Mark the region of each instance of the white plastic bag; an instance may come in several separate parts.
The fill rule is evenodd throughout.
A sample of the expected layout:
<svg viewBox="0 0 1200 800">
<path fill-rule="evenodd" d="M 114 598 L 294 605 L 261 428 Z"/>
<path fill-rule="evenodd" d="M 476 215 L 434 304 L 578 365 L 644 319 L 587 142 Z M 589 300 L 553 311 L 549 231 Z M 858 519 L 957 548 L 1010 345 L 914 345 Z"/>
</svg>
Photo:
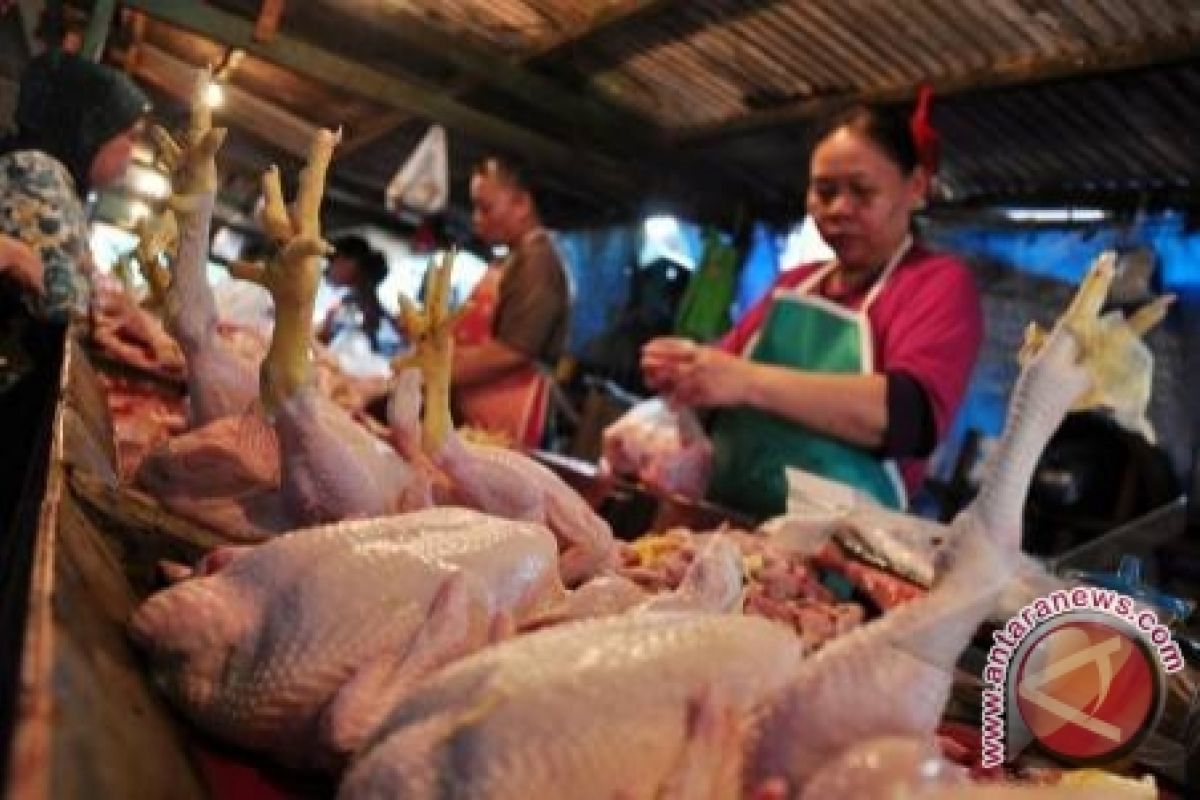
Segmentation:
<svg viewBox="0 0 1200 800">
<path fill-rule="evenodd" d="M 673 409 L 661 399 L 656 398 L 638 404 L 604 431 L 603 438 L 603 464 L 615 474 L 633 476 L 652 489 L 693 499 L 701 498 L 706 491 L 712 468 L 712 446 L 694 413 L 688 409 Z"/>
<path fill-rule="evenodd" d="M 386 206 L 393 211 L 408 209 L 428 215 L 442 211 L 447 205 L 449 194 L 449 182 L 446 131 L 439 125 L 433 125 L 401 168 L 392 178 L 386 190 Z"/>
</svg>

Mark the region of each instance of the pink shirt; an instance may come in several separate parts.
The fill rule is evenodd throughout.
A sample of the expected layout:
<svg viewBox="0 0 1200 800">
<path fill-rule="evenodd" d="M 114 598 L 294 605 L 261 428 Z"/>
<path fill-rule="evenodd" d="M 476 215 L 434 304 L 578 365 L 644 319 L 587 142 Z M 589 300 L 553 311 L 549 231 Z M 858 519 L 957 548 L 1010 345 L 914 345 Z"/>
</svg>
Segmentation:
<svg viewBox="0 0 1200 800">
<path fill-rule="evenodd" d="M 876 357 L 875 372 L 905 372 L 923 387 L 932 410 L 938 441 L 945 435 L 963 398 L 982 342 L 983 324 L 979 298 L 970 273 L 962 262 L 950 254 L 932 252 L 918 243 L 910 249 L 870 307 L 868 315 Z M 745 349 L 766 318 L 775 289 L 798 287 L 820 264 L 807 264 L 784 272 L 773 287 L 718 344 L 728 352 L 747 355 Z M 925 477 L 925 459 L 902 459 L 899 464 L 910 498 Z M 867 290 L 845 297 L 831 296 L 824 284 L 815 291 L 849 309 L 859 309 Z"/>
</svg>

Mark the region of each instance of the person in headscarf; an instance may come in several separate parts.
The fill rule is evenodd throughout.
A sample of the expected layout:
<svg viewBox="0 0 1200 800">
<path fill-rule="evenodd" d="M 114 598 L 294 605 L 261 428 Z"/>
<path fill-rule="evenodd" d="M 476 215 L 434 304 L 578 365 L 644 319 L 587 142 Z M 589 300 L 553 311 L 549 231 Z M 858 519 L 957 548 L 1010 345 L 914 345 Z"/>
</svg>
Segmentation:
<svg viewBox="0 0 1200 800">
<path fill-rule="evenodd" d="M 123 73 L 70 53 L 54 50 L 33 58 L 22 75 L 15 115 L 16 131 L 0 142 L 0 234 L 25 243 L 41 261 L 41 291 L 27 291 L 23 298 L 36 317 L 64 322 L 74 310 L 87 305 L 88 240 L 84 201 L 90 190 L 114 184 L 123 177 L 150 104 L 144 93 Z M 5 264 L 0 271 L 28 277 L 30 265 Z M 10 245 L 6 250 L 28 256 Z M 31 290 L 36 281 L 23 281 Z"/>
<path fill-rule="evenodd" d="M 380 340 L 385 323 L 399 333 L 398 326 L 383 306 L 378 297 L 378 287 L 388 275 L 388 265 L 385 255 L 371 247 L 365 238 L 355 235 L 346 235 L 333 241 L 334 252 L 330 259 L 326 279 L 331 285 L 348 289 L 339 303 L 331 308 L 318 332 L 318 338 L 327 345 L 346 327 L 359 328 L 369 341 L 373 351 L 381 353 Z"/>
</svg>

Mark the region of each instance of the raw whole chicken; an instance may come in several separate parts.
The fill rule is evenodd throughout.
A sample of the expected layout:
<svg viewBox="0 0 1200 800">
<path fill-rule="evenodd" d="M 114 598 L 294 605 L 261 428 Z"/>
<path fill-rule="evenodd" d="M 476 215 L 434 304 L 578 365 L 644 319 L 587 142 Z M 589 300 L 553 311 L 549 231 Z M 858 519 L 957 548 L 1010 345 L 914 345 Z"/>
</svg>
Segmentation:
<svg viewBox="0 0 1200 800">
<path fill-rule="evenodd" d="M 1082 342 L 1070 330 L 1083 317 L 1097 315 L 1113 273 L 1100 265 L 1087 277 L 1074 304 L 1018 380 L 996 459 L 975 502 L 953 522 L 950 566 L 927 595 L 826 644 L 817 654 L 801 662 L 799 641 L 787 628 L 755 617 L 639 613 L 536 632 L 474 655 L 439 672 L 402 699 L 342 782 L 342 798 L 489 798 L 570 796 L 574 798 L 735 797 L 740 787 L 750 796 L 796 797 L 823 766 L 866 738 L 888 735 L 932 739 L 948 695 L 956 661 L 1017 566 L 1024 500 L 1031 474 L 1045 444 L 1074 400 L 1095 384 L 1087 363 L 1095 342 Z"/>
<path fill-rule="evenodd" d="M 156 498 L 164 507 L 176 514 L 220 532 L 234 541 L 255 541 L 298 527 L 286 510 L 280 489 L 281 475 L 279 444 L 275 432 L 257 408 L 239 415 L 221 418 L 199 428 L 161 443 L 142 459 L 135 477 L 137 486 Z"/>
<path fill-rule="evenodd" d="M 264 226 L 277 251 L 268 264 L 239 263 L 232 272 L 265 287 L 275 301 L 276 317 L 270 344 L 261 366 L 261 402 L 198 429 L 154 453 L 139 472 L 138 481 L 173 510 L 223 530 L 233 538 L 251 538 L 312 525 L 349 519 L 380 517 L 430 506 L 430 475 L 406 463 L 391 447 L 357 423 L 347 412 L 321 393 L 311 344 L 313 305 L 320 273 L 318 257 L 328 246 L 319 238 L 318 215 L 324 179 L 336 137 L 322 130 L 315 139 L 309 165 L 301 175 L 299 196 L 293 213 L 284 205 L 278 171 L 273 169 L 264 176 L 265 209 Z M 237 432 L 248 430 L 255 434 L 242 438 Z M 204 196 L 195 207 L 205 208 Z M 202 290 L 212 299 L 206 283 Z"/>
<path fill-rule="evenodd" d="M 422 313 L 402 298 L 402 312 L 406 332 L 413 344 L 412 353 L 395 363 L 396 373 L 389 411 L 394 446 L 412 463 L 430 462 L 441 479 L 433 484 L 437 503 L 462 505 L 508 518 L 544 522 L 558 537 L 563 548 L 561 567 L 564 580 L 570 587 L 617 565 L 617 545 L 609 525 L 593 511 L 583 498 L 554 473 L 521 453 L 503 447 L 463 442 L 453 428 L 450 411 L 451 330 L 456 317 L 447 309 L 454 253 L 449 253 L 439 265 L 431 265 L 426 276 L 427 309 Z"/>
<path fill-rule="evenodd" d="M 1077 398 L 1090 389 L 1119 392 L 1119 387 L 1103 385 L 1089 362 L 1101 341 L 1077 336 L 1074 331 L 1098 315 L 1113 275 L 1111 265 L 1102 259 L 1091 270 L 1065 315 L 1021 374 L 1011 397 L 1009 415 L 995 457 L 977 498 L 955 519 L 948 531 L 951 565 L 928 595 L 836 640 L 806 661 L 752 733 L 746 786 L 781 783 L 790 794 L 798 792 L 823 764 L 867 737 L 885 735 L 932 737 L 951 688 L 954 664 L 1019 567 L 1022 516 L 1030 477 L 1045 445 Z M 855 697 L 854 713 L 847 713 L 845 697 Z M 1145 347 L 1134 337 L 1123 340 L 1127 346 Z"/>
<path fill-rule="evenodd" d="M 349 771 L 338 794 L 341 799 L 388 798 L 395 800 L 548 798 L 569 796 L 575 800 L 649 800 L 695 763 L 720 774 L 734 792 L 738 781 L 737 756 L 720 730 L 727 714 L 743 720 L 780 689 L 800 663 L 802 645 L 785 627 L 757 617 L 703 614 L 645 613 L 578 622 L 525 635 L 477 653 L 420 684 L 396 706 L 359 761 Z M 689 714 L 705 723 L 689 726 Z"/>
<path fill-rule="evenodd" d="M 484 645 L 489 637 L 562 600 L 554 538 L 543 526 L 497 519 L 468 510 L 447 508 L 299 531 L 255 547 L 229 548 L 213 555 L 199 577 L 186 579 L 146 600 L 130 621 L 134 639 L 149 653 L 153 674 L 172 699 L 199 724 L 224 738 L 247 747 L 268 750 L 291 764 L 329 764 L 329 758 L 352 751 L 388 708 L 388 699 L 431 669 Z"/>
<path fill-rule="evenodd" d="M 177 339 L 186 359 L 191 421 L 195 428 L 217 419 L 241 414 L 258 398 L 257 371 L 266 348 L 246 341 L 248 335 L 220 324 L 215 298 L 207 277 L 209 230 L 219 182 L 214 158 L 227 132 L 211 126 L 211 111 L 205 99 L 209 78 L 208 70 L 200 70 L 195 81 L 189 124 L 181 147 L 161 128 L 154 129 L 155 136 L 172 175 L 172 193 L 166 213 L 178 218 L 178 249 L 169 286 L 162 287 L 163 279 L 154 269 L 158 262 L 158 247 L 169 244 L 158 237 L 143 235 L 138 254 L 150 284 L 162 296 L 164 319 L 172 335 Z"/>
<path fill-rule="evenodd" d="M 263 177 L 265 204 L 262 224 L 278 252 L 265 264 L 238 263 L 232 271 L 235 276 L 261 284 L 272 294 L 277 314 L 270 346 L 261 368 L 261 401 L 279 436 L 282 490 L 285 509 L 297 526 L 338 521 L 351 518 L 374 518 L 430 506 L 430 475 L 410 465 L 390 447 L 354 421 L 347 412 L 320 393 L 316 382 L 312 349 L 313 310 L 320 273 L 319 256 L 330 248 L 320 239 L 319 210 L 327 168 L 338 136 L 324 129 L 315 136 L 308 163 L 301 175 L 294 210 L 284 204 L 278 170 L 272 168 Z"/>
</svg>

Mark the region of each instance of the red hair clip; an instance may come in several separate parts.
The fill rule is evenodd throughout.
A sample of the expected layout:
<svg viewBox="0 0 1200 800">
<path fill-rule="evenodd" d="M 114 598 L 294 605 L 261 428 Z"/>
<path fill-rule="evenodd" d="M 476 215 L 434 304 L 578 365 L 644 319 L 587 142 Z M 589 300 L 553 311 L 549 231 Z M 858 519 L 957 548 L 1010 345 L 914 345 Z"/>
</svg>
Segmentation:
<svg viewBox="0 0 1200 800">
<path fill-rule="evenodd" d="M 933 92 L 932 85 L 925 83 L 918 88 L 916 103 L 910 122 L 910 126 L 916 148 L 918 162 L 930 176 L 936 174 L 940 159 L 940 135 L 931 123 L 930 114 Z"/>
</svg>

